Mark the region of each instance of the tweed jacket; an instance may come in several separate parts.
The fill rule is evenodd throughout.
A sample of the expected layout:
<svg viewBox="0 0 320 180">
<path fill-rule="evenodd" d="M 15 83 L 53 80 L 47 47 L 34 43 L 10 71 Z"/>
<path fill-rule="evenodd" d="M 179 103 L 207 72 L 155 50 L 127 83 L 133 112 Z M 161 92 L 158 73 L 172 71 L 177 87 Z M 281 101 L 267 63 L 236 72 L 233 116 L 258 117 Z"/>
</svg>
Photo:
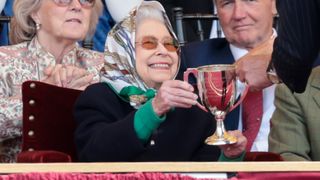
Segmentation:
<svg viewBox="0 0 320 180">
<path fill-rule="evenodd" d="M 301 94 L 293 93 L 284 85 L 279 85 L 276 90 L 276 96 L 275 103 L 276 109 L 271 120 L 272 126 L 269 136 L 269 150 L 280 154 L 285 160 L 298 161 L 311 160 L 316 161 L 320 161 L 320 120 L 319 116 L 320 112 L 320 67 L 313 70 L 308 82 L 305 92 Z"/>
</svg>

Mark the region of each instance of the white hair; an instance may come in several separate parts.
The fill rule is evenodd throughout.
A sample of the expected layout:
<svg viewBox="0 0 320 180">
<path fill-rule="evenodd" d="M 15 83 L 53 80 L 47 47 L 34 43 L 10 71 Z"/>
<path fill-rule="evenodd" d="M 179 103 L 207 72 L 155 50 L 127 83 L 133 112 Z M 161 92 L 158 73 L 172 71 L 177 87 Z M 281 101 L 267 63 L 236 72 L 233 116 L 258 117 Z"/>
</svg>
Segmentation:
<svg viewBox="0 0 320 180">
<path fill-rule="evenodd" d="M 165 21 L 163 13 L 160 9 L 148 4 L 142 4 L 138 9 L 136 17 L 136 27 L 138 27 L 140 23 L 146 19 L 154 19 L 159 21 L 163 23 L 165 23 Z"/>
</svg>

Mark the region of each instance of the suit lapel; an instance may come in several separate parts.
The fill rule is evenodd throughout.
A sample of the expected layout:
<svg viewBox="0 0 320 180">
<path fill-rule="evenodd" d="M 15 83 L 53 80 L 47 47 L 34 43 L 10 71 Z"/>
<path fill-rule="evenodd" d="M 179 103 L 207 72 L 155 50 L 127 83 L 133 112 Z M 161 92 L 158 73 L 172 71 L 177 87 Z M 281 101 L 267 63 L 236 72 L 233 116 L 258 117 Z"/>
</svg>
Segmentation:
<svg viewBox="0 0 320 180">
<path fill-rule="evenodd" d="M 227 39 L 221 39 L 221 41 L 217 43 L 215 48 L 212 48 L 212 55 L 213 53 L 212 59 L 207 58 L 207 64 L 232 64 L 234 63 L 234 59 L 230 49 L 229 43 L 225 40 Z"/>
</svg>

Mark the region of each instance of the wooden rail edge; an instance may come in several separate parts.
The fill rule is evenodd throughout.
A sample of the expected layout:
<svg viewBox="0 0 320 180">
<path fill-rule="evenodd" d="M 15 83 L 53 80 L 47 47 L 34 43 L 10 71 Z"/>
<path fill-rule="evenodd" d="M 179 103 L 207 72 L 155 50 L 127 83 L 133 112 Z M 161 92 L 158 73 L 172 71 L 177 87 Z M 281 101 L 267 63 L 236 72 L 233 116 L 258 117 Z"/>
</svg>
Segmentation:
<svg viewBox="0 0 320 180">
<path fill-rule="evenodd" d="M 0 164 L 0 173 L 17 173 L 40 172 L 71 172 L 94 173 L 112 173 L 135 172 L 183 172 L 206 173 L 233 172 L 316 172 L 320 172 L 320 162 L 146 162 L 144 163 L 27 163 L 5 164 Z"/>
</svg>

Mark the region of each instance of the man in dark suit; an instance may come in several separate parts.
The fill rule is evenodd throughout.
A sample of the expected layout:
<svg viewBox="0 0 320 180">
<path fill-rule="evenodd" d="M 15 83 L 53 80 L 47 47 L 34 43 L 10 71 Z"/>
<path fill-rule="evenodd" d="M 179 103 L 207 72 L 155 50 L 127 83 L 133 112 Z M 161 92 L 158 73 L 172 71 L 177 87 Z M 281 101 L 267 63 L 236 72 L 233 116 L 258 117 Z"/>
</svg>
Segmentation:
<svg viewBox="0 0 320 180">
<path fill-rule="evenodd" d="M 272 29 L 273 18 L 276 13 L 275 0 L 248 1 L 236 0 L 232 1 L 218 0 L 214 0 L 215 3 L 221 26 L 227 39 L 211 39 L 201 42 L 193 43 L 189 44 L 182 48 L 181 59 L 181 68 L 177 78 L 182 79 L 183 72 L 188 68 L 211 64 L 232 64 L 239 59 L 244 56 L 250 51 L 268 42 L 277 33 Z M 273 103 L 274 95 L 274 86 L 272 86 L 259 93 L 263 94 L 263 113 L 254 118 L 258 121 L 258 126 L 255 133 L 250 137 L 243 134 L 247 137 L 249 146 L 247 148 L 248 151 L 268 151 L 268 145 L 269 121 L 274 109 Z M 226 115 L 225 124 L 227 130 L 239 129 L 242 130 L 246 125 L 242 120 L 240 109 L 239 108 Z M 271 48 L 273 43 L 269 43 Z M 252 138 L 252 143 L 248 140 Z"/>
<path fill-rule="evenodd" d="M 261 58 L 268 62 L 272 59 L 268 69 L 268 76 L 270 80 L 274 80 L 275 76 L 275 72 L 279 77 L 290 89 L 292 91 L 300 93 L 305 90 L 306 84 L 315 60 L 319 53 L 320 43 L 320 25 L 319 21 L 320 17 L 320 0 L 310 0 L 306 1 L 296 0 L 278 0 L 277 5 L 278 11 L 280 16 L 278 24 L 279 28 L 279 35 L 275 40 L 273 53 Z M 238 68 L 239 75 L 243 81 L 251 82 L 251 85 L 257 88 L 263 88 L 270 85 L 270 81 L 266 78 L 254 82 L 251 80 L 258 76 L 265 76 L 268 63 L 261 61 L 260 71 L 252 72 L 248 71 L 248 72 L 241 70 L 251 65 L 254 60 L 251 56 L 242 60 L 241 64 Z"/>
<path fill-rule="evenodd" d="M 284 83 L 292 90 L 298 92 L 303 92 L 306 86 L 307 81 L 311 71 L 313 63 L 319 53 L 320 45 L 320 25 L 319 21 L 320 17 L 320 0 L 310 0 L 306 1 L 294 0 L 282 0 L 277 3 L 280 15 L 279 30 L 280 36 L 275 40 L 274 51 L 272 57 L 272 63 L 273 63 L 277 73 Z"/>
</svg>

